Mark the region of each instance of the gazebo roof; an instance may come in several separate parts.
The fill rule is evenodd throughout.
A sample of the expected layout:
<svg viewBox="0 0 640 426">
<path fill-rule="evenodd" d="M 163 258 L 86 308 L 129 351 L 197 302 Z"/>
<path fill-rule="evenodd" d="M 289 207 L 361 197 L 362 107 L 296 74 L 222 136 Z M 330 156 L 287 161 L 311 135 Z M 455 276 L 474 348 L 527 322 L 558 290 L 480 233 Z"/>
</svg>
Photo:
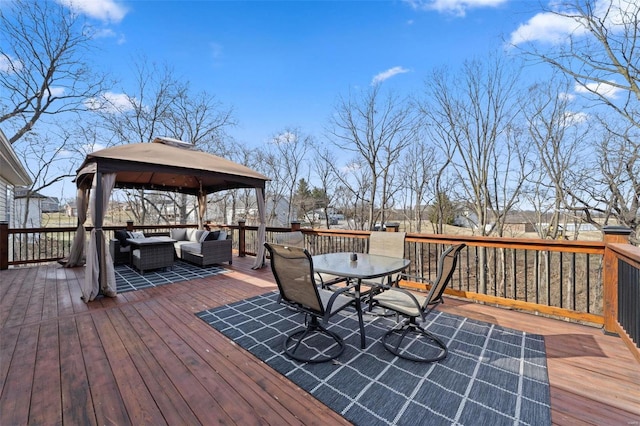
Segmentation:
<svg viewBox="0 0 640 426">
<path fill-rule="evenodd" d="M 121 145 L 90 153 L 78 170 L 76 178 L 77 186 L 83 188 L 90 187 L 94 175 L 97 171 L 101 173 L 116 173 L 116 188 L 143 188 L 197 194 L 201 191 L 209 193 L 227 189 L 244 188 L 264 188 L 267 177 L 245 166 L 205 152 L 191 149 L 192 145 L 171 138 L 157 138 L 151 143 L 141 143 Z"/>
</svg>

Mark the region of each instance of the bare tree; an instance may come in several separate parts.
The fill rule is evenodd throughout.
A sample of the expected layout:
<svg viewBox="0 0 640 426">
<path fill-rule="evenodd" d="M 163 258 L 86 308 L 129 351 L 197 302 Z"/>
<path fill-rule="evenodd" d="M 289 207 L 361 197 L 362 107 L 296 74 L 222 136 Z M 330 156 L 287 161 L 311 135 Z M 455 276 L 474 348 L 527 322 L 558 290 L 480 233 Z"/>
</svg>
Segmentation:
<svg viewBox="0 0 640 426">
<path fill-rule="evenodd" d="M 275 174 L 280 181 L 280 186 L 283 190 L 283 197 L 288 204 L 288 209 L 286 221 L 288 224 L 293 220 L 297 219 L 293 201 L 300 179 L 303 178 L 303 168 L 307 153 L 312 145 L 312 141 L 311 137 L 302 133 L 300 129 L 294 128 L 287 128 L 274 136 L 268 146 L 268 150 L 273 154 L 272 159 Z"/>
<path fill-rule="evenodd" d="M 640 129 L 640 50 L 639 40 L 640 16 L 640 4 L 635 0 L 565 0 L 552 3 L 552 7 L 545 12 L 566 21 L 572 27 L 572 31 L 566 35 L 566 42 L 555 44 L 548 50 L 533 42 L 526 44 L 522 41 L 512 38 L 512 42 L 523 45 L 524 52 L 549 64 L 574 79 L 583 92 L 588 94 L 613 110 L 634 126 Z"/>
<path fill-rule="evenodd" d="M 236 191 L 227 191 L 226 195 L 229 199 L 227 203 L 231 210 L 230 214 L 231 222 L 235 222 L 241 218 L 245 220 L 248 225 L 258 225 L 257 217 L 248 214 L 252 211 L 257 211 L 257 202 L 254 189 L 240 189 Z M 235 148 L 230 154 L 230 158 L 235 161 L 256 170 L 261 170 L 260 165 L 259 157 L 254 149 L 242 144 L 234 144 Z"/>
<path fill-rule="evenodd" d="M 493 56 L 485 61 L 467 61 L 460 72 L 452 73 L 445 70 L 435 71 L 426 85 L 426 101 L 423 109 L 428 124 L 435 129 L 431 133 L 439 138 L 433 140 L 441 147 L 442 151 L 453 155 L 452 165 L 463 193 L 459 198 L 468 200 L 476 218 L 476 230 L 482 235 L 487 235 L 495 231 L 501 232 L 500 224 L 516 203 L 518 194 L 524 182 L 524 177 L 528 170 L 525 166 L 526 153 L 520 143 L 513 122 L 519 111 L 515 99 L 518 74 L 510 71 L 500 58 Z"/>
<path fill-rule="evenodd" d="M 235 124 L 231 108 L 226 108 L 212 95 L 206 92 L 193 93 L 187 80 L 178 78 L 171 67 L 150 62 L 144 56 L 135 60 L 133 74 L 137 83 L 133 91 L 124 90 L 121 95 L 104 94 L 91 100 L 90 104 L 101 117 L 111 144 L 150 142 L 158 136 L 166 136 L 179 139 L 216 154 L 227 154 L 225 147 L 226 129 Z M 127 191 L 136 220 L 146 223 L 148 209 L 153 209 L 151 200 L 145 190 Z M 186 223 L 187 219 L 195 210 L 195 198 L 184 194 L 167 194 L 179 207 L 179 223 Z"/>
<path fill-rule="evenodd" d="M 75 176 L 75 169 L 77 164 L 71 157 L 72 135 L 63 129 L 56 129 L 50 128 L 46 135 L 31 133 L 23 138 L 17 146 L 16 154 L 31 165 L 27 169 L 33 182 L 26 193 L 25 200 L 25 210 L 22 218 L 20 218 L 22 227 L 26 227 L 28 223 L 30 200 L 36 194 L 67 178 Z M 43 144 L 47 146 L 48 142 L 51 149 L 43 150 Z"/>
<path fill-rule="evenodd" d="M 408 202 L 405 210 L 411 212 L 409 219 L 410 226 L 404 228 L 411 231 L 415 222 L 416 232 L 420 233 L 422 230 L 422 224 L 426 211 L 434 198 L 433 189 L 433 182 L 437 166 L 437 160 L 434 147 L 429 144 L 424 138 L 421 138 L 406 149 L 403 156 L 400 180 L 403 186 L 408 191 L 402 191 L 408 198 Z"/>
<path fill-rule="evenodd" d="M 335 203 L 336 199 L 336 187 L 339 180 L 337 178 L 334 172 L 333 164 L 338 163 L 334 153 L 330 152 L 326 147 L 322 147 L 316 146 L 315 149 L 318 154 L 313 156 L 312 166 L 320 184 L 319 188 L 324 194 L 326 198 L 325 215 L 324 219 L 326 227 L 330 229 L 330 224 L 329 209 L 336 207 Z"/>
<path fill-rule="evenodd" d="M 307 152 L 311 145 L 311 139 L 298 129 L 287 129 L 275 135 L 265 149 L 256 153 L 257 170 L 272 179 L 267 183 L 265 195 L 267 222 L 273 226 L 281 226 L 289 224 L 292 220 L 297 219 L 293 201 L 298 181 L 302 177 L 304 160 Z M 282 212 L 286 207 L 286 217 L 282 217 Z"/>
<path fill-rule="evenodd" d="M 547 48 L 541 43 L 525 38 L 512 37 L 512 42 L 522 48 L 525 53 L 548 64 L 564 73 L 575 81 L 577 91 L 613 112 L 621 120 L 617 120 L 611 115 L 599 115 L 599 121 L 610 134 L 602 135 L 598 151 L 602 155 L 595 167 L 602 173 L 599 184 L 592 181 L 591 188 L 596 187 L 605 192 L 588 191 L 587 186 L 581 194 L 572 194 L 584 216 L 597 227 L 601 225 L 591 217 L 591 212 L 604 210 L 605 214 L 612 214 L 620 223 L 632 228 L 631 241 L 637 243 L 638 201 L 640 194 L 637 177 L 640 124 L 640 50 L 639 40 L 640 16 L 640 4 L 634 0 L 569 0 L 553 3 L 546 13 L 572 25 L 572 30 L 566 37 L 566 43 L 559 43 Z M 614 203 L 603 208 L 601 202 Z"/>
<path fill-rule="evenodd" d="M 4 95 L 0 99 L 0 122 L 8 125 L 13 131 L 7 136 L 12 144 L 24 137 L 43 117 L 85 111 L 85 100 L 103 92 L 107 82 L 103 74 L 92 68 L 87 59 L 93 50 L 91 28 L 82 20 L 80 15 L 72 13 L 59 2 L 15 0 L 4 4 L 0 9 L 0 38 L 2 45 L 0 52 L 0 89 Z"/>
<path fill-rule="evenodd" d="M 332 181 L 333 190 L 332 195 L 333 205 L 344 213 L 349 229 L 364 230 L 369 223 L 368 216 L 370 201 L 368 197 L 372 184 L 369 168 L 362 165 L 363 160 L 358 158 L 350 160 L 345 164 L 340 163 L 334 152 L 327 148 L 321 149 L 316 146 L 315 152 L 316 156 L 315 163 L 317 168 L 323 169 L 322 175 L 327 175 L 327 179 Z"/>
<path fill-rule="evenodd" d="M 574 178 L 572 186 L 565 188 L 566 193 L 573 199 L 574 203 L 572 209 L 577 214 L 581 213 L 585 221 L 592 224 L 599 229 L 604 225 L 608 225 L 613 217 L 618 224 L 631 228 L 630 242 L 636 245 L 640 243 L 638 232 L 640 224 L 640 145 L 639 141 L 640 134 L 635 127 L 628 127 L 616 132 L 611 123 L 602 123 L 602 130 L 599 135 L 595 130 L 589 135 L 596 140 L 595 147 L 595 153 L 596 157 L 589 162 L 583 173 Z M 603 217 L 602 222 L 593 217 L 593 213 L 600 213 Z"/>
<path fill-rule="evenodd" d="M 348 163 L 341 171 L 339 178 L 340 184 L 337 189 L 336 193 L 341 202 L 351 219 L 349 223 L 355 229 L 359 230 L 372 229 L 372 223 L 375 223 L 375 218 L 371 220 L 372 203 L 369 196 L 372 192 L 373 181 L 370 168 L 366 167 L 363 159 L 357 159 Z"/>
<path fill-rule="evenodd" d="M 258 151 L 256 155 L 258 162 L 257 170 L 266 176 L 268 176 L 272 179 L 266 184 L 265 193 L 265 218 L 269 226 L 282 226 L 286 224 L 278 222 L 278 211 L 279 207 L 285 204 L 289 205 L 286 199 L 287 190 L 282 173 L 284 169 L 281 162 L 281 158 L 277 155 L 271 152 L 266 151 Z"/>
<path fill-rule="evenodd" d="M 370 191 L 365 196 L 369 202 L 368 222 L 370 230 L 374 228 L 377 218 L 376 209 L 379 205 L 380 219 L 384 223 L 388 208 L 392 208 L 392 199 L 399 188 L 398 179 L 394 179 L 401 155 L 404 149 L 416 140 L 419 124 L 413 106 L 406 100 L 400 99 L 391 92 L 383 98 L 380 85 L 375 85 L 368 90 L 339 100 L 335 113 L 331 118 L 328 131 L 328 137 L 336 147 L 356 155 L 368 169 L 371 179 Z"/>
<path fill-rule="evenodd" d="M 537 218 L 536 228 L 539 237 L 555 239 L 564 235 L 565 227 L 561 226 L 561 221 L 565 216 L 560 213 L 570 211 L 573 207 L 566 190 L 575 186 L 576 177 L 584 174 L 580 172 L 586 165 L 586 158 L 581 151 L 588 142 L 586 138 L 590 127 L 584 114 L 575 113 L 570 110 L 571 97 L 568 95 L 570 87 L 567 81 L 553 78 L 531 86 L 522 101 L 523 117 L 526 123 L 529 138 L 535 148 L 537 164 L 540 166 L 529 180 L 531 186 L 523 194 L 536 211 Z"/>
</svg>

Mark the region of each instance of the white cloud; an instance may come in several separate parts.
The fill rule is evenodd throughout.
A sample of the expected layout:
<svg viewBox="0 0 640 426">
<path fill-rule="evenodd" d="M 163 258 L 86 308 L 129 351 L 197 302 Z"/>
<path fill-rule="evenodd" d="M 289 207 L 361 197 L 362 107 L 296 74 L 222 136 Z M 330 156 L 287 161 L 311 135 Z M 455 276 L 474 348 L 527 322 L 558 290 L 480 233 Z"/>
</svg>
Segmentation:
<svg viewBox="0 0 640 426">
<path fill-rule="evenodd" d="M 514 45 L 531 41 L 540 41 L 553 44 L 557 44 L 565 42 L 569 34 L 575 34 L 579 32 L 584 32 L 584 29 L 573 19 L 547 12 L 540 13 L 531 18 L 528 22 L 519 26 L 518 29 L 511 34 L 510 42 Z"/>
<path fill-rule="evenodd" d="M 342 172 L 342 173 L 346 175 L 354 174 L 360 170 L 361 168 L 360 164 L 356 162 L 351 162 L 340 168 Z"/>
<path fill-rule="evenodd" d="M 559 99 L 562 100 L 569 102 L 573 101 L 576 97 L 574 94 L 564 92 L 559 94 Z"/>
<path fill-rule="evenodd" d="M 94 35 L 93 33 L 94 38 L 116 38 L 116 42 L 119 46 L 126 42 L 126 37 L 122 34 L 117 33 L 113 30 L 109 28 L 103 28 L 95 31 Z"/>
<path fill-rule="evenodd" d="M 98 98 L 89 98 L 84 103 L 87 108 L 91 110 L 102 110 L 109 113 L 120 113 L 132 110 L 134 109 L 135 99 L 130 99 L 126 94 L 120 93 L 105 92 Z"/>
<path fill-rule="evenodd" d="M 509 0 L 403 0 L 416 10 L 434 10 L 441 13 L 448 13 L 456 16 L 463 17 L 466 15 L 466 11 L 470 9 L 488 7 L 496 7 L 507 2 Z"/>
<path fill-rule="evenodd" d="M 551 11 L 539 13 L 534 16 L 525 23 L 520 25 L 517 30 L 512 33 L 510 38 L 511 44 L 515 45 L 526 42 L 537 41 L 554 44 L 558 44 L 567 40 L 569 35 L 576 36 L 587 34 L 588 32 L 580 21 L 563 15 L 569 15 L 576 14 L 575 11 L 561 8 L 561 3 L 552 1 L 549 5 Z M 626 21 L 628 28 L 630 16 L 637 16 L 640 3 L 626 0 L 596 0 L 593 10 L 593 15 L 604 22 L 606 27 L 611 31 L 620 31 L 624 29 Z"/>
<path fill-rule="evenodd" d="M 9 73 L 15 72 L 19 72 L 23 67 L 23 63 L 19 60 L 9 55 L 0 52 L 0 72 Z"/>
<path fill-rule="evenodd" d="M 277 144 L 282 144 L 293 143 L 297 142 L 298 138 L 297 134 L 292 132 L 286 131 L 282 133 L 277 135 L 273 138 L 273 142 Z"/>
<path fill-rule="evenodd" d="M 372 79 L 371 85 L 375 85 L 381 83 L 386 80 L 396 75 L 409 72 L 411 71 L 400 66 L 397 66 L 392 68 L 378 74 Z"/>
<path fill-rule="evenodd" d="M 103 145 L 98 143 L 93 143 L 95 144 L 85 144 L 80 147 L 80 149 L 85 155 L 94 152 L 107 148 Z"/>
<path fill-rule="evenodd" d="M 111 29 L 107 28 L 101 28 L 103 29 L 98 29 L 94 34 L 95 39 L 96 38 L 112 38 L 117 36 L 116 32 Z"/>
<path fill-rule="evenodd" d="M 50 92 L 49 96 L 55 97 L 59 97 L 63 95 L 64 95 L 65 89 L 61 87 L 49 87 L 49 92 Z"/>
<path fill-rule="evenodd" d="M 578 93 L 585 94 L 596 93 L 602 96 L 612 99 L 616 99 L 618 96 L 618 94 L 623 90 L 610 84 L 604 83 L 590 83 L 583 85 L 576 83 L 574 91 Z M 614 83 L 613 81 L 610 82 Z"/>
<path fill-rule="evenodd" d="M 582 112 L 569 112 L 569 111 L 565 113 L 565 122 L 567 126 L 576 125 L 587 121 L 589 117 L 590 116 L 586 113 Z"/>
<path fill-rule="evenodd" d="M 120 22 L 125 16 L 128 11 L 127 8 L 116 0 L 56 0 L 60 3 L 80 13 L 82 13 L 92 18 L 107 22 Z"/>
</svg>

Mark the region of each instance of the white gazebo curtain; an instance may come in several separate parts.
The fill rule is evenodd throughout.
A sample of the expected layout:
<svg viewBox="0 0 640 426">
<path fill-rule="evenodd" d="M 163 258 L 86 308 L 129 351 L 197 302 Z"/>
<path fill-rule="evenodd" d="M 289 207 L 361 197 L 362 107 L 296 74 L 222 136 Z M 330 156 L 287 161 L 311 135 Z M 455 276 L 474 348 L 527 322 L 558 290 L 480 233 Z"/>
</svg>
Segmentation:
<svg viewBox="0 0 640 426">
<path fill-rule="evenodd" d="M 108 208 L 111 192 L 115 186 L 116 174 L 112 173 L 107 174 L 95 173 L 92 186 L 90 206 L 92 221 L 95 227 L 91 232 L 86 257 L 85 281 L 81 287 L 84 302 L 93 301 L 101 291 L 105 296 L 116 297 L 115 271 L 109 248 L 102 227 L 105 214 Z M 99 243 L 101 250 L 97 250 Z"/>
<path fill-rule="evenodd" d="M 90 190 L 78 188 L 77 190 L 76 207 L 78 220 L 77 221 L 78 224 L 75 236 L 71 246 L 69 255 L 64 266 L 67 267 L 74 267 L 84 265 L 84 261 L 85 241 L 86 235 L 84 227 L 85 222 L 86 222 Z"/>
<path fill-rule="evenodd" d="M 256 254 L 256 258 L 252 269 L 258 269 L 265 266 L 265 254 L 266 249 L 264 245 L 266 238 L 265 208 L 265 203 L 264 188 L 256 188 L 256 196 L 260 223 L 258 224 L 257 239 L 258 245 Z"/>
</svg>

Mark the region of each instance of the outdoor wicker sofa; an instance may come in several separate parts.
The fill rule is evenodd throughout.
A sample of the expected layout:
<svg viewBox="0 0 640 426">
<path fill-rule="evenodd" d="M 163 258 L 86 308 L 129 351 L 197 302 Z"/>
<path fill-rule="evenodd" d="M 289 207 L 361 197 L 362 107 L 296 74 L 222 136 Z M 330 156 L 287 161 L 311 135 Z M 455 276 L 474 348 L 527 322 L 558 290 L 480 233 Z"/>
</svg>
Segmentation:
<svg viewBox="0 0 640 426">
<path fill-rule="evenodd" d="M 201 266 L 207 266 L 227 262 L 232 265 L 232 241 L 231 236 L 224 231 L 210 231 L 198 230 L 191 228 L 180 228 L 178 229 L 172 229 L 169 235 L 171 239 L 176 240 L 173 244 L 176 258 Z M 144 262 L 132 256 L 132 250 L 130 246 L 124 248 L 121 241 L 117 238 L 112 238 L 109 245 L 110 251 L 114 264 L 131 264 L 141 270 L 153 269 L 149 266 L 145 265 L 141 268 L 137 263 Z M 165 259 L 157 261 L 164 265 L 169 261 Z M 124 231 L 125 239 L 131 236 Z M 145 237 L 158 235 L 144 235 Z"/>
<path fill-rule="evenodd" d="M 232 265 L 232 242 L 231 235 L 222 230 L 212 231 L 197 230 L 190 228 L 181 228 L 177 229 L 172 229 L 170 235 L 174 242 L 176 256 L 182 260 L 202 266 L 207 266 L 227 262 Z"/>
</svg>

